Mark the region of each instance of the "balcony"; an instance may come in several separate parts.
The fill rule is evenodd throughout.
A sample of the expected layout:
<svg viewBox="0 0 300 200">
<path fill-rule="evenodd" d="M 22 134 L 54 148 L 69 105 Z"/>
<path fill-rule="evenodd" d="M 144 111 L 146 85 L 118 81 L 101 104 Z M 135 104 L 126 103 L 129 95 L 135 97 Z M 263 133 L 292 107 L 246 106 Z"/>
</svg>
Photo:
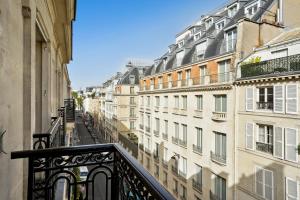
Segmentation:
<svg viewBox="0 0 300 200">
<path fill-rule="evenodd" d="M 194 152 L 198 154 L 202 154 L 202 147 L 198 145 L 193 144 L 193 152 Z"/>
<path fill-rule="evenodd" d="M 226 121 L 227 117 L 227 113 L 225 112 L 213 112 L 212 115 L 213 113 L 212 120 L 219 121 Z"/>
<path fill-rule="evenodd" d="M 203 118 L 203 112 L 200 110 L 194 110 L 194 117 L 199 118 Z"/>
<path fill-rule="evenodd" d="M 221 83 L 227 83 L 231 81 L 232 81 L 232 72 L 227 72 L 223 73 L 212 74 L 208 75 L 210 76 L 209 78 L 210 80 L 210 84 Z"/>
<path fill-rule="evenodd" d="M 256 142 L 256 150 L 271 154 L 273 154 L 273 146 L 272 144 L 268 144 L 259 142 Z"/>
<path fill-rule="evenodd" d="M 195 190 L 201 193 L 202 193 L 202 183 L 198 180 L 192 179 L 192 185 Z"/>
<path fill-rule="evenodd" d="M 168 134 L 164 133 L 162 133 L 162 137 L 164 140 L 168 140 Z"/>
<path fill-rule="evenodd" d="M 178 144 L 181 146 L 186 148 L 187 146 L 187 141 L 186 140 L 178 139 Z"/>
<path fill-rule="evenodd" d="M 174 144 L 178 144 L 178 140 L 180 139 L 177 138 L 172 136 L 172 143 Z"/>
<path fill-rule="evenodd" d="M 159 131 L 155 130 L 153 131 L 154 135 L 154 136 L 159 137 Z"/>
<path fill-rule="evenodd" d="M 150 175 L 120 144 L 100 144 L 96 145 L 91 145 L 68 147 L 12 152 L 10 157 L 13 159 L 28 158 L 28 179 L 27 200 L 38 199 L 54 199 L 60 188 L 57 187 L 59 182 L 64 182 L 69 189 L 66 190 L 69 198 L 78 199 L 84 191 L 85 199 L 94 199 L 99 192 L 105 196 L 104 199 L 130 199 L 135 198 L 142 199 L 146 199 L 150 197 L 154 199 L 174 199 L 174 197 L 157 182 L 155 178 Z M 79 174 L 79 166 L 88 166 L 88 174 L 86 179 L 82 179 L 78 178 Z"/>
<path fill-rule="evenodd" d="M 144 130 L 144 125 L 140 124 L 139 126 L 141 130 Z"/>
<path fill-rule="evenodd" d="M 258 76 L 271 75 L 285 73 L 289 73 L 300 72 L 300 54 L 289 56 L 259 62 L 255 63 L 242 64 L 240 68 L 241 68 L 241 78 L 257 77 Z"/>
<path fill-rule="evenodd" d="M 260 110 L 273 110 L 273 102 L 256 102 L 257 106 L 257 109 Z"/>
<path fill-rule="evenodd" d="M 211 160 L 220 164 L 225 165 L 226 165 L 226 155 L 220 155 L 215 153 L 211 151 Z"/>
</svg>

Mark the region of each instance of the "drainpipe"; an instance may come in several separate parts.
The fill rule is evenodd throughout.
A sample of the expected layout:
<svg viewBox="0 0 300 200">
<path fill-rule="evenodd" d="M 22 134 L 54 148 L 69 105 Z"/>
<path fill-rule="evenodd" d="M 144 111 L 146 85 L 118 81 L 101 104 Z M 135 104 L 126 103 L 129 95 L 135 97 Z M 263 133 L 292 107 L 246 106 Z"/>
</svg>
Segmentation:
<svg viewBox="0 0 300 200">
<path fill-rule="evenodd" d="M 283 24 L 283 0 L 278 0 L 278 7 L 277 14 L 278 18 L 277 21 L 278 23 Z"/>
</svg>

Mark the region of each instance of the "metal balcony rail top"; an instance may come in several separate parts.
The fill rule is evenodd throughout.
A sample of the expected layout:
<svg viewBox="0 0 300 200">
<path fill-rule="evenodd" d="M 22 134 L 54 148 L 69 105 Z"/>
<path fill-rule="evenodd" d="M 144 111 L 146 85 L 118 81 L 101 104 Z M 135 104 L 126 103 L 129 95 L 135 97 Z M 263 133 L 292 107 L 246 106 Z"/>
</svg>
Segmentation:
<svg viewBox="0 0 300 200">
<path fill-rule="evenodd" d="M 48 158 L 59 157 L 77 155 L 82 155 L 85 153 L 103 153 L 107 152 L 118 153 L 124 160 L 127 165 L 136 173 L 132 176 L 136 176 L 144 185 L 150 193 L 155 199 L 175 200 L 173 196 L 165 189 L 161 186 L 153 176 L 143 168 L 141 164 L 126 151 L 120 144 L 112 143 L 105 144 L 83 145 L 80 146 L 52 148 L 36 150 L 31 150 L 19 151 L 11 152 L 11 159 L 29 158 L 29 177 L 27 178 L 33 179 L 32 174 L 34 170 L 33 168 L 36 167 L 35 171 L 38 171 L 40 166 L 33 165 L 33 159 L 46 159 Z M 88 161 L 81 163 L 77 163 L 75 167 L 91 165 L 98 164 L 96 163 L 91 163 Z M 70 167 L 64 165 L 60 168 Z M 140 188 L 140 186 L 134 186 L 130 186 L 132 187 Z M 111 161 L 116 163 L 116 159 Z M 112 173 L 118 172 L 117 170 Z M 134 182 L 130 182 L 131 184 Z"/>
<path fill-rule="evenodd" d="M 278 74 L 286 72 L 296 72 L 296 71 L 300 72 L 300 54 L 296 54 L 296 55 L 287 56 L 263 61 L 251 63 L 247 63 L 243 64 L 240 66 L 241 72 L 241 78 L 253 77 L 258 76 L 273 74 Z"/>
</svg>

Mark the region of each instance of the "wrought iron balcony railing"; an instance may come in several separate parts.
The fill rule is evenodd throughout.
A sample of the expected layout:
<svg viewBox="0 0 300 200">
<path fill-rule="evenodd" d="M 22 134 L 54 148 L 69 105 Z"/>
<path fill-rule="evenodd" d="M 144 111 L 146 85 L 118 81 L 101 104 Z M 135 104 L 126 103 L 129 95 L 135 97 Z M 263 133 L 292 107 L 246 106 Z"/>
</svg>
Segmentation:
<svg viewBox="0 0 300 200">
<path fill-rule="evenodd" d="M 256 142 L 256 148 L 259 152 L 260 151 L 268 153 L 273 154 L 273 146 L 272 144 L 268 144 L 259 142 Z"/>
<path fill-rule="evenodd" d="M 66 134 L 66 114 L 65 116 L 66 109 L 63 107 L 57 110 L 59 115 L 58 117 L 52 117 L 51 126 L 47 132 L 45 133 L 37 133 L 33 134 L 33 149 L 43 149 L 53 147 L 65 146 Z"/>
<path fill-rule="evenodd" d="M 257 109 L 264 110 L 273 110 L 273 102 L 257 102 Z"/>
<path fill-rule="evenodd" d="M 162 133 L 162 137 L 164 140 L 168 140 L 168 134 L 164 133 Z"/>
<path fill-rule="evenodd" d="M 178 142 L 179 145 L 185 147 L 187 147 L 187 143 L 186 139 L 182 140 L 184 139 L 179 139 Z"/>
<path fill-rule="evenodd" d="M 155 130 L 153 131 L 154 135 L 154 136 L 159 137 L 159 131 Z"/>
<path fill-rule="evenodd" d="M 177 137 L 173 137 L 172 135 L 172 143 L 177 144 L 178 144 L 178 140 L 179 140 Z"/>
<path fill-rule="evenodd" d="M 227 113 L 225 112 L 213 112 L 212 119 L 218 121 L 226 121 L 227 117 Z"/>
<path fill-rule="evenodd" d="M 142 124 L 139 125 L 139 126 L 142 131 L 144 129 L 144 125 Z"/>
<path fill-rule="evenodd" d="M 64 102 L 64 106 L 66 110 L 66 121 L 69 122 L 74 122 L 75 120 L 75 101 L 72 97 L 71 99 L 65 99 Z"/>
<path fill-rule="evenodd" d="M 146 128 L 145 126 L 146 132 L 150 133 L 150 127 L 146 126 Z"/>
<path fill-rule="evenodd" d="M 100 144 L 96 145 L 92 145 L 44 149 L 13 152 L 11 154 L 12 159 L 28 158 L 28 175 L 27 200 L 48 199 L 56 199 L 60 189 L 66 188 L 68 199 L 78 199 L 83 196 L 86 199 L 93 199 L 96 197 L 103 197 L 103 199 L 110 199 L 114 200 L 123 199 L 158 199 L 173 200 L 174 198 L 168 191 L 158 183 L 156 179 L 152 176 L 119 144 Z M 80 177 L 80 168 L 85 166 L 87 170 L 86 177 Z M 61 185 L 58 183 L 64 183 Z"/>
<path fill-rule="evenodd" d="M 226 162 L 226 155 L 220 155 L 211 151 L 211 158 L 212 160 L 221 164 L 224 164 L 225 166 Z"/>
<path fill-rule="evenodd" d="M 241 68 L 241 78 L 253 77 L 258 76 L 274 74 L 278 74 L 288 72 L 300 72 L 300 54 L 289 56 L 268 60 L 255 63 L 243 64 L 242 64 L 240 68 Z"/>
</svg>

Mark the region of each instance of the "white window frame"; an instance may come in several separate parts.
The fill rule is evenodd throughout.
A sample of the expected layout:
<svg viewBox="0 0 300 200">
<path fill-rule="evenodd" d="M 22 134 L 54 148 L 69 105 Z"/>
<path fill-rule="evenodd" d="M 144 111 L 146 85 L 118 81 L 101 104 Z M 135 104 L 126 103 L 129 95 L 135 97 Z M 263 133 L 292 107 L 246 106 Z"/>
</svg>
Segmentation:
<svg viewBox="0 0 300 200">
<path fill-rule="evenodd" d="M 262 181 L 263 189 L 262 187 L 263 192 L 263 196 L 260 197 L 266 198 L 265 197 L 265 171 L 271 172 L 272 176 L 272 200 L 274 199 L 274 175 L 273 171 L 266 169 L 260 166 L 257 166 L 256 164 L 255 169 L 255 173 L 254 171 L 255 177 L 254 175 L 255 179 L 255 192 L 258 196 L 261 196 L 257 194 L 257 190 L 256 189 L 257 189 L 256 185 L 257 181 L 256 178 L 256 174 L 258 170 L 262 170 L 263 174 L 262 179 L 263 177 L 263 183 Z"/>
<path fill-rule="evenodd" d="M 292 199 L 298 200 L 300 195 L 299 192 L 300 194 L 299 187 L 299 181 L 298 181 L 294 179 L 289 177 L 285 177 L 285 199 L 294 198 Z M 288 181 L 291 181 L 295 183 L 297 188 L 296 190 L 297 194 L 297 196 L 290 196 L 288 193 Z"/>
<path fill-rule="evenodd" d="M 286 84 L 285 91 L 285 103 L 286 113 L 291 114 L 297 114 L 298 112 L 298 102 L 299 104 L 298 96 L 298 84 Z M 296 112 L 288 112 L 287 109 L 287 103 L 289 99 L 288 98 L 288 86 L 296 86 L 296 98 L 289 98 L 292 99 L 296 99 Z"/>
</svg>

